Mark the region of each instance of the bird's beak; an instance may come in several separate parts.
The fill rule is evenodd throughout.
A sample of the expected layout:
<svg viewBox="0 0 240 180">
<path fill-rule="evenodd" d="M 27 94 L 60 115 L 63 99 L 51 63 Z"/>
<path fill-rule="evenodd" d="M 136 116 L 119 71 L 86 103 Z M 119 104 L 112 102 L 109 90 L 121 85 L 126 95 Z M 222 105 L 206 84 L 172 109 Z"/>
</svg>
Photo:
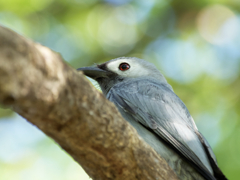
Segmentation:
<svg viewBox="0 0 240 180">
<path fill-rule="evenodd" d="M 106 78 L 111 74 L 113 74 L 109 71 L 103 70 L 97 67 L 81 67 L 83 68 L 78 68 L 77 71 L 83 71 L 84 74 L 89 77 L 95 80 L 99 78 Z"/>
</svg>

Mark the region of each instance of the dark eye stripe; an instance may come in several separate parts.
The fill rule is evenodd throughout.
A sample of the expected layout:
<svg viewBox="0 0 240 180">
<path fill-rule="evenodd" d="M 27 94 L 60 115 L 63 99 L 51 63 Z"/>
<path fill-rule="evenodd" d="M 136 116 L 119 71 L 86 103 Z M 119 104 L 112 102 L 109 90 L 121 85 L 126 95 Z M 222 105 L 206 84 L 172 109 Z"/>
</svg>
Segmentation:
<svg viewBox="0 0 240 180">
<path fill-rule="evenodd" d="M 130 67 L 131 66 L 127 63 L 121 63 L 119 66 L 119 70 L 124 71 L 128 70 Z"/>
</svg>

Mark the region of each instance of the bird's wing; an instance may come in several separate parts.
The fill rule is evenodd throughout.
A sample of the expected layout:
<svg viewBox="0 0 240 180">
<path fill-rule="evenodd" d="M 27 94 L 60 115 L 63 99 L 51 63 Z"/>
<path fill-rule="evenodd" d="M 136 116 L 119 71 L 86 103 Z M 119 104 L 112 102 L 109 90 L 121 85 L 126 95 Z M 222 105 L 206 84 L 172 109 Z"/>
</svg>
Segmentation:
<svg viewBox="0 0 240 180">
<path fill-rule="evenodd" d="M 215 179 L 208 169 L 211 169 L 204 148 L 195 132 L 196 128 L 194 123 L 184 103 L 179 99 L 177 95 L 164 84 L 159 84 L 153 81 L 141 79 L 129 82 L 120 83 L 111 88 L 107 96 L 109 100 L 115 103 L 118 108 L 122 108 L 126 113 L 130 113 L 134 119 L 155 133 L 163 139 L 181 155 L 190 162 L 201 175 L 209 180 L 215 180 Z"/>
<path fill-rule="evenodd" d="M 211 147 L 203 135 L 199 132 L 197 132 L 198 135 L 200 140 L 202 143 L 205 149 L 211 164 L 214 174 L 215 177 L 219 180 L 227 180 L 227 178 L 226 177 L 218 166 L 216 158 Z"/>
</svg>

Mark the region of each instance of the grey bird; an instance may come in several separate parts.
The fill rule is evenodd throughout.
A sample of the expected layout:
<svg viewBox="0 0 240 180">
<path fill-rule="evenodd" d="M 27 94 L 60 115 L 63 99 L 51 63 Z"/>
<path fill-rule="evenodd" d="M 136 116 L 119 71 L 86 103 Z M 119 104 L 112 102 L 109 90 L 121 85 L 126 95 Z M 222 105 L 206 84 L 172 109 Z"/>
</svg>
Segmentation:
<svg viewBox="0 0 240 180">
<path fill-rule="evenodd" d="M 199 180 L 203 179 L 210 180 L 228 180 L 218 166 L 215 155 L 207 141 L 198 130 L 188 110 L 185 105 L 175 93 L 164 77 L 154 65 L 144 60 L 133 57 L 121 57 L 96 66 L 79 68 L 78 71 L 82 71 L 87 76 L 97 81 L 100 86 L 103 93 L 106 97 L 116 105 L 123 118 L 129 122 L 137 131 L 140 136 L 162 157 L 167 161 L 170 166 L 181 180 Z"/>
</svg>

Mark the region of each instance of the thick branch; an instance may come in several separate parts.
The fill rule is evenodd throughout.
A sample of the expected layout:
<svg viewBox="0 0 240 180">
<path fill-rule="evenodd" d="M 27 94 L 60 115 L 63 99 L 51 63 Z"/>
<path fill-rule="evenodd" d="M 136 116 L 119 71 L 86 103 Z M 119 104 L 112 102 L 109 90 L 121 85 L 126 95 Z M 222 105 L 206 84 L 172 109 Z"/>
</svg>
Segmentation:
<svg viewBox="0 0 240 180">
<path fill-rule="evenodd" d="M 30 122 L 34 124 L 46 134 L 52 138 L 79 163 L 92 178 L 105 180 L 109 179 L 120 180 L 126 179 L 130 180 L 137 179 L 177 179 L 174 173 L 163 159 L 159 157 L 155 151 L 139 137 L 134 128 L 129 125 L 121 116 L 113 104 L 104 98 L 102 94 L 92 87 L 83 75 L 65 64 L 59 54 L 56 53 L 45 47 L 28 40 L 8 29 L 0 27 L 0 103 L 11 108 L 24 117 Z"/>
</svg>

